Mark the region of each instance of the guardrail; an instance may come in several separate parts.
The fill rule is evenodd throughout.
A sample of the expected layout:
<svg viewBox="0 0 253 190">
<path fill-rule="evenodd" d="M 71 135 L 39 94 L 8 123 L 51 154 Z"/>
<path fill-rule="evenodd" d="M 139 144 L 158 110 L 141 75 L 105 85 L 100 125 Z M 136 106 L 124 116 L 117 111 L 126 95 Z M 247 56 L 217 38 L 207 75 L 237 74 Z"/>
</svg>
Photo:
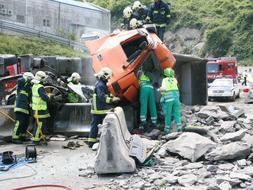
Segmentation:
<svg viewBox="0 0 253 190">
<path fill-rule="evenodd" d="M 0 20 L 0 27 L 1 31 L 2 29 L 18 33 L 28 36 L 32 36 L 42 38 L 56 42 L 64 45 L 72 47 L 72 48 L 81 50 L 87 52 L 87 48 L 81 43 L 77 42 L 61 37 L 54 34 L 45 32 L 31 28 L 21 24 L 4 20 Z"/>
</svg>

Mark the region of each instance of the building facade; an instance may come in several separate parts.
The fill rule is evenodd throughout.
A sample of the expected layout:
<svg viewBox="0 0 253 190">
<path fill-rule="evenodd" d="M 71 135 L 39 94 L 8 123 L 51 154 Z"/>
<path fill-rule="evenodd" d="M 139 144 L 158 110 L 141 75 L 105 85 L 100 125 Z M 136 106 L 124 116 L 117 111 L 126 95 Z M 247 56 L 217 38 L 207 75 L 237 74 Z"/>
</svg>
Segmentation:
<svg viewBox="0 0 253 190">
<path fill-rule="evenodd" d="M 19 23 L 27 26 L 31 28 L 50 33 L 60 35 L 74 35 L 79 39 L 83 33 L 87 35 L 95 33 L 99 35 L 109 34 L 111 25 L 110 11 L 102 8 L 90 3 L 84 3 L 72 0 L 0 0 L 0 19 Z"/>
</svg>

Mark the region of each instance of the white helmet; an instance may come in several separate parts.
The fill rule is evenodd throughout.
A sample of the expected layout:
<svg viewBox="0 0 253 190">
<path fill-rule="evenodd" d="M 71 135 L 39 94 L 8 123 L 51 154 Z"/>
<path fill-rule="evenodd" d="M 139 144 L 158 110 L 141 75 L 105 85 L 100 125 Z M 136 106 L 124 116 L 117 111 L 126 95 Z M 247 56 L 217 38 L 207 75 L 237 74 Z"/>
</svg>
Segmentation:
<svg viewBox="0 0 253 190">
<path fill-rule="evenodd" d="M 141 8 L 143 8 L 143 6 L 140 1 L 135 1 L 133 4 L 132 8 L 133 10 L 137 10 Z"/>
<path fill-rule="evenodd" d="M 123 17 L 126 18 L 130 18 L 133 11 L 132 11 L 131 7 L 127 6 L 129 7 L 126 7 L 123 11 Z"/>
<path fill-rule="evenodd" d="M 134 18 L 130 20 L 130 27 L 131 29 L 135 29 L 139 27 L 139 23 L 137 19 L 135 18 Z"/>
<path fill-rule="evenodd" d="M 99 78 L 104 77 L 102 78 L 108 79 L 112 77 L 113 73 L 111 69 L 107 67 L 103 67 L 100 71 L 101 72 L 99 72 L 94 75 Z"/>
<path fill-rule="evenodd" d="M 71 77 L 71 81 L 77 83 L 79 83 L 81 79 L 81 75 L 80 77 L 79 73 L 75 72 L 73 73 L 72 73 Z"/>
<path fill-rule="evenodd" d="M 34 79 L 39 81 L 43 81 L 47 76 L 45 72 L 43 71 L 40 71 L 36 72 Z"/>
<path fill-rule="evenodd" d="M 34 77 L 34 75 L 30 72 L 27 72 L 23 73 L 23 78 L 26 80 L 31 81 Z"/>
</svg>

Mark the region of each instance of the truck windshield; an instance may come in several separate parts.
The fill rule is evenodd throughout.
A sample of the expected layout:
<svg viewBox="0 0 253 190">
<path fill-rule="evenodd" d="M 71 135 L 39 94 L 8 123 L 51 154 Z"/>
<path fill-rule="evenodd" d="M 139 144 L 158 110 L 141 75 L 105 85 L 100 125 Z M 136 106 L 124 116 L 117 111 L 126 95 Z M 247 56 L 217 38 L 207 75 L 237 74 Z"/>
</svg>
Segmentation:
<svg viewBox="0 0 253 190">
<path fill-rule="evenodd" d="M 219 64 L 213 64 L 215 63 L 211 64 L 210 63 L 206 65 L 208 65 L 208 74 L 212 74 L 220 72 L 219 71 L 219 67 L 220 69 Z"/>
</svg>

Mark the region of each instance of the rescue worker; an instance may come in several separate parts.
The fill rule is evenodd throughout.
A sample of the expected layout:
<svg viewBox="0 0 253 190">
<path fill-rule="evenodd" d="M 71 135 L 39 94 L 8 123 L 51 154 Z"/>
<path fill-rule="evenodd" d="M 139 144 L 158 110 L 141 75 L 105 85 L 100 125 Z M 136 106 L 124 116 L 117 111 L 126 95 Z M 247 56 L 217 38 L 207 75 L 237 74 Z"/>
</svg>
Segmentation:
<svg viewBox="0 0 253 190">
<path fill-rule="evenodd" d="M 244 73 L 243 71 L 242 77 L 243 75 L 243 80 L 242 85 L 248 86 L 247 85 L 247 79 L 248 73 L 247 75 L 247 71 L 246 69 Z"/>
<path fill-rule="evenodd" d="M 130 21 L 130 29 L 136 29 L 142 26 L 142 25 L 136 18 L 132 18 Z"/>
<path fill-rule="evenodd" d="M 79 85 L 80 83 L 81 77 L 77 72 L 73 72 L 75 73 L 72 73 L 71 77 L 67 79 L 68 83 L 68 85 Z M 71 89 L 68 93 L 68 97 L 67 98 L 69 103 L 77 103 L 81 101 L 81 97 L 76 93 L 72 90 Z"/>
<path fill-rule="evenodd" d="M 98 80 L 96 83 L 92 101 L 91 115 L 92 113 L 91 129 L 89 135 L 88 141 L 88 145 L 90 148 L 97 142 L 98 126 L 100 123 L 101 125 L 106 115 L 106 112 L 111 108 L 109 104 L 113 102 L 118 102 L 120 99 L 117 97 L 111 97 L 108 91 L 107 84 L 108 80 L 112 77 L 113 74 L 111 69 L 107 67 L 103 67 L 99 72 L 95 74 L 95 78 L 96 76 Z"/>
<path fill-rule="evenodd" d="M 155 91 L 153 86 L 152 85 L 150 77 L 146 73 L 141 70 L 138 72 L 138 76 L 140 88 L 139 94 L 140 108 L 140 123 L 141 121 L 140 130 L 142 131 L 146 131 L 147 129 L 147 111 L 149 110 L 151 118 L 152 126 L 152 128 L 156 127 L 157 121 L 157 112 L 155 98 Z"/>
<path fill-rule="evenodd" d="M 33 131 L 33 137 L 32 139 L 34 144 L 37 145 L 40 143 L 41 137 L 41 133 L 44 132 L 47 126 L 46 126 L 48 123 L 48 119 L 50 118 L 50 114 L 49 112 L 47 103 L 50 99 L 50 98 L 46 93 L 43 84 L 47 76 L 45 72 L 41 71 L 38 71 L 35 75 L 34 79 L 32 81 L 33 84 L 32 89 L 32 106 L 33 114 L 35 121 L 35 127 Z"/>
<path fill-rule="evenodd" d="M 137 19 L 137 20 L 143 24 L 146 22 L 146 19 L 148 15 L 149 11 L 147 7 L 143 5 L 142 5 L 140 1 L 136 1 L 133 3 L 132 10 L 133 10 L 132 17 Z"/>
<path fill-rule="evenodd" d="M 24 140 L 25 141 L 27 140 L 26 137 L 26 131 L 29 125 L 29 114 L 30 110 L 31 90 L 31 81 L 34 77 L 34 75 L 30 72 L 25 72 L 22 77 L 23 78 L 18 79 L 17 84 L 17 88 L 15 105 L 14 110 L 16 119 L 15 126 L 12 133 L 12 142 L 18 144 L 22 144 Z"/>
<path fill-rule="evenodd" d="M 181 121 L 180 108 L 179 92 L 178 88 L 178 84 L 176 79 L 174 76 L 174 70 L 170 68 L 166 68 L 164 71 L 165 78 L 162 81 L 162 85 L 160 89 L 161 95 L 161 101 L 163 108 L 165 123 L 164 133 L 169 134 L 171 131 L 171 121 L 172 115 L 174 116 L 177 127 L 178 132 L 182 131 Z"/>
<path fill-rule="evenodd" d="M 151 22 L 156 25 L 157 33 L 158 36 L 163 42 L 165 30 L 166 25 L 168 25 L 170 20 L 170 10 L 169 5 L 162 0 L 154 0 L 154 3 L 151 5 L 149 13 L 147 17 L 147 21 L 150 22 Z"/>
<path fill-rule="evenodd" d="M 124 19 L 123 24 L 123 28 L 127 30 L 131 29 L 130 28 L 130 21 L 132 18 L 132 14 L 133 12 L 130 6 L 127 6 L 123 11 L 123 17 Z"/>
</svg>

